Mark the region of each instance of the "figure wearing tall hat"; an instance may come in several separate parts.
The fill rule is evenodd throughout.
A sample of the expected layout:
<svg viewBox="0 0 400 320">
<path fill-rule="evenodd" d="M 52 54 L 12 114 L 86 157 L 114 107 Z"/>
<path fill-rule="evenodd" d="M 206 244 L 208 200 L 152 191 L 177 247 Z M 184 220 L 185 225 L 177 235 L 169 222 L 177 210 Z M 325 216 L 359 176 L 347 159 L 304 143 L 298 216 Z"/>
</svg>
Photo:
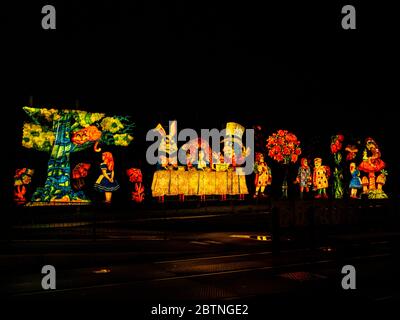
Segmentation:
<svg viewBox="0 0 400 320">
<path fill-rule="evenodd" d="M 226 138 L 222 141 L 224 144 L 223 148 L 224 158 L 225 163 L 229 163 L 234 169 L 239 166 L 243 164 L 250 153 L 250 147 L 246 148 L 243 144 L 242 138 L 245 131 L 245 128 L 241 125 L 237 123 L 233 122 L 229 122 L 226 126 Z"/>
</svg>

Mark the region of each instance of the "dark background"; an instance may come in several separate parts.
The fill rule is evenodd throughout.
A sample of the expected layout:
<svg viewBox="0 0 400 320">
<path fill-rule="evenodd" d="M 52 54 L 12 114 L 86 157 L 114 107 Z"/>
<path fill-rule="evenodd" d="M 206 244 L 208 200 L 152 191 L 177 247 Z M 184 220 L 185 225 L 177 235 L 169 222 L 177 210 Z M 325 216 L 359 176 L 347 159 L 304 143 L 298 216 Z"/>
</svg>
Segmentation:
<svg viewBox="0 0 400 320">
<path fill-rule="evenodd" d="M 2 5 L 1 27 L 3 90 L 2 109 L 4 113 L 3 124 L 7 165 L 3 185 L 10 185 L 15 167 L 22 166 L 26 159 L 42 164 L 47 162 L 47 156 L 20 147 L 20 138 L 24 116 L 21 109 L 33 95 L 33 105 L 72 109 L 78 102 L 81 109 L 131 115 L 136 123 L 135 142 L 126 150 L 118 152 L 116 159 L 127 166 L 143 166 L 146 132 L 158 123 L 178 118 L 180 128 L 224 128 L 226 121 L 236 121 L 248 127 L 258 124 L 265 126 L 266 137 L 280 127 L 291 130 L 301 139 L 307 157 L 323 156 L 330 163 L 329 146 L 330 136 L 340 132 L 350 141 L 362 140 L 371 135 L 377 140 L 389 170 L 388 189 L 396 193 L 399 173 L 396 159 L 398 111 L 398 98 L 394 95 L 398 81 L 397 64 L 397 21 L 394 9 L 386 3 L 336 2 L 330 4 L 314 1 L 264 3 L 259 1 L 249 2 L 214 1 L 206 2 L 162 1 L 106 1 L 86 2 L 76 1 L 54 2 L 57 12 L 57 30 L 42 30 L 41 25 L 41 7 L 49 2 L 15 2 Z M 342 30 L 341 25 L 341 7 L 346 4 L 355 5 L 357 12 L 357 30 Z M 150 176 L 153 169 L 145 168 Z"/>
</svg>

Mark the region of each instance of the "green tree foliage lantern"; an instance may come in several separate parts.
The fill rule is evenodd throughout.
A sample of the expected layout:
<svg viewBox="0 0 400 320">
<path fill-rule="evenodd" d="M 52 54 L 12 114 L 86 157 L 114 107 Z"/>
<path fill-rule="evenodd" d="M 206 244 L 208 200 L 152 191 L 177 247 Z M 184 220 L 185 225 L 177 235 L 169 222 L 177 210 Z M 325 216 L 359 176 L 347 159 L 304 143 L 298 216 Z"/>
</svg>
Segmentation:
<svg viewBox="0 0 400 320">
<path fill-rule="evenodd" d="M 105 113 L 92 113 L 84 111 L 63 109 L 63 110 L 40 108 L 24 107 L 23 109 L 33 122 L 23 124 L 23 132 L 22 145 L 27 148 L 50 153 L 50 158 L 48 162 L 47 178 L 44 186 L 37 188 L 32 197 L 32 201 L 37 202 L 90 202 L 83 191 L 74 191 L 71 185 L 70 153 L 77 152 L 93 147 L 95 151 L 100 151 L 98 144 L 121 146 L 128 146 L 133 139 L 132 132 L 134 125 L 128 117 L 118 116 L 106 117 Z"/>
</svg>

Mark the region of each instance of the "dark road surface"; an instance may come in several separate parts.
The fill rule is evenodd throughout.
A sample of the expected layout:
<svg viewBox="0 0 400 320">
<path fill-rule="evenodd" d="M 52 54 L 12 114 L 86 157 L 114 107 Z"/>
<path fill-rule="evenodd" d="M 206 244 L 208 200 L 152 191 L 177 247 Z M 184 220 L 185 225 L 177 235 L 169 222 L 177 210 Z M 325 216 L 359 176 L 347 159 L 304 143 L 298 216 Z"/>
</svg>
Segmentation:
<svg viewBox="0 0 400 320">
<path fill-rule="evenodd" d="M 333 239 L 329 245 L 312 249 L 293 246 L 290 240 L 283 241 L 281 254 L 273 254 L 269 238 L 260 237 L 256 234 L 223 232 L 217 233 L 183 233 L 169 234 L 168 239 L 160 232 L 149 232 L 110 240 L 86 241 L 16 241 L 13 245 L 16 253 L 1 255 L 5 285 L 2 289 L 12 301 L 49 300 L 121 300 L 142 301 L 150 303 L 165 301 L 180 303 L 189 303 L 197 301 L 262 301 L 267 304 L 281 297 L 288 300 L 306 296 L 327 297 L 376 303 L 398 302 L 400 297 L 399 283 L 398 234 L 380 234 L 377 240 L 367 240 L 361 236 L 348 240 L 344 237 Z M 55 265 L 57 272 L 57 289 L 46 291 L 41 288 L 41 267 L 46 264 Z M 342 266 L 352 264 L 357 270 L 357 290 L 346 291 L 341 288 Z M 18 250 L 25 250 L 19 255 Z"/>
</svg>

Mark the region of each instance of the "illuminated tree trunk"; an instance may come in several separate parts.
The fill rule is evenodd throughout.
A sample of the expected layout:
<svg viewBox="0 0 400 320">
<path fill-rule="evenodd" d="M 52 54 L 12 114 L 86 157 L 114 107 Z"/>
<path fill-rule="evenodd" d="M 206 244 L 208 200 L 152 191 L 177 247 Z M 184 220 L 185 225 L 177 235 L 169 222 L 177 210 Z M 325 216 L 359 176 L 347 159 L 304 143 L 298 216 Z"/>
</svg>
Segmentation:
<svg viewBox="0 0 400 320">
<path fill-rule="evenodd" d="M 42 202 L 57 201 L 86 200 L 86 198 L 83 192 L 76 192 L 72 190 L 70 179 L 71 175 L 70 162 L 70 155 L 72 147 L 72 143 L 70 138 L 71 134 L 71 114 L 67 112 L 61 115 L 60 119 L 54 121 L 53 128 L 55 135 L 55 140 L 48 164 L 47 177 L 44 187 L 38 187 L 32 198 L 32 201 L 44 201 Z"/>
</svg>

